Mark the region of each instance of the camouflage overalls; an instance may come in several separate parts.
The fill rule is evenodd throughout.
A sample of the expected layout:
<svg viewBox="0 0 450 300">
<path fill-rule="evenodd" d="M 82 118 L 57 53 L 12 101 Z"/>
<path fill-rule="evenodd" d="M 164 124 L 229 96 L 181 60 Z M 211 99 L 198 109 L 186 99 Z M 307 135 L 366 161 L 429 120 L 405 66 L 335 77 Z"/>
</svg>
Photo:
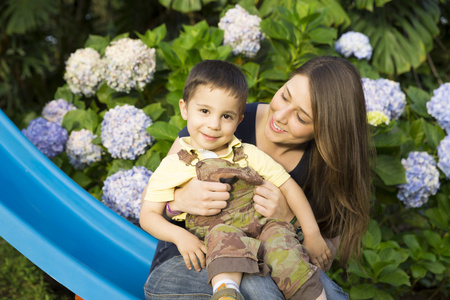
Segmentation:
<svg viewBox="0 0 450 300">
<path fill-rule="evenodd" d="M 306 295 L 319 295 L 322 287 L 316 267 L 308 263 L 309 259 L 306 251 L 300 243 L 291 224 L 282 220 L 265 218 L 254 209 L 252 204 L 254 186 L 262 184 L 264 180 L 250 167 L 241 168 L 236 162 L 246 158 L 242 147 L 234 147 L 233 163 L 221 158 L 207 158 L 197 162 L 195 166 L 198 179 L 205 181 L 226 182 L 232 186 L 228 206 L 217 215 L 208 217 L 187 215 L 186 220 L 186 228 L 200 239 L 205 241 L 207 248 L 206 261 L 209 284 L 214 276 L 220 273 L 231 272 L 240 272 L 265 276 L 269 272 L 286 299 L 305 299 Z M 191 166 L 193 161 L 198 159 L 196 154 L 189 153 L 184 149 L 178 152 L 179 159 Z"/>
</svg>

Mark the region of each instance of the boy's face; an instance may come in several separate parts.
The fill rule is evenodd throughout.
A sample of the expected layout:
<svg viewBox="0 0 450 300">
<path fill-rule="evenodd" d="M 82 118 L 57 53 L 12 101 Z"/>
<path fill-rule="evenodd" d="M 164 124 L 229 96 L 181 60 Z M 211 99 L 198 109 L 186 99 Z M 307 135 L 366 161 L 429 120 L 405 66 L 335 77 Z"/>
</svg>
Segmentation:
<svg viewBox="0 0 450 300">
<path fill-rule="evenodd" d="M 227 148 L 228 144 L 231 140 L 238 125 L 243 119 L 240 108 L 241 106 L 238 100 L 222 89 L 217 89 L 211 90 L 208 86 L 202 85 L 196 88 L 195 95 L 186 103 L 182 98 L 179 102 L 182 117 L 187 121 L 187 126 L 191 139 L 191 146 L 198 149 L 204 149 L 217 152 Z"/>
</svg>

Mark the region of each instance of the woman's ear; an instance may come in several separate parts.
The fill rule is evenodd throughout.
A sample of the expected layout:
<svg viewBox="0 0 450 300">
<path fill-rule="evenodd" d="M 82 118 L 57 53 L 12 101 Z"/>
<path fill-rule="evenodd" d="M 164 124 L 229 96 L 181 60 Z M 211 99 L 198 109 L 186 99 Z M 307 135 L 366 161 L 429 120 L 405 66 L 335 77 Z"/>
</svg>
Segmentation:
<svg viewBox="0 0 450 300">
<path fill-rule="evenodd" d="M 185 120 L 187 120 L 187 103 L 182 99 L 180 99 L 179 102 L 179 106 L 182 118 Z"/>
</svg>

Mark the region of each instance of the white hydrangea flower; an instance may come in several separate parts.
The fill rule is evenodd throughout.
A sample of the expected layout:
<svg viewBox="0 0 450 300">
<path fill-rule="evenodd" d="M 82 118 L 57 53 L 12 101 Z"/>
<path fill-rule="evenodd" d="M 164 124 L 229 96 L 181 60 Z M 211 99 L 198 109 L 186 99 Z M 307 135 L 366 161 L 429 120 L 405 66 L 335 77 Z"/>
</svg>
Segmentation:
<svg viewBox="0 0 450 300">
<path fill-rule="evenodd" d="M 133 160 L 138 156 L 143 154 L 148 146 L 152 144 L 153 138 L 146 132 L 146 128 L 152 124 L 151 118 L 146 115 L 144 111 L 128 104 L 122 106 L 118 106 L 106 112 L 101 127 L 101 138 L 103 144 L 111 154 L 113 158 L 128 159 Z"/>
<path fill-rule="evenodd" d="M 87 97 L 91 97 L 95 95 L 104 78 L 104 64 L 98 52 L 91 48 L 86 48 L 82 49 L 78 49 L 76 52 L 72 53 L 66 63 L 66 71 L 64 75 L 64 78 L 73 94 L 83 95 Z"/>
<path fill-rule="evenodd" d="M 350 31 L 351 32 L 344 33 L 338 40 L 335 45 L 336 51 L 345 57 L 349 58 L 352 54 L 359 59 L 365 59 L 369 60 L 371 58 L 373 50 L 368 37 L 362 33 Z"/>
<path fill-rule="evenodd" d="M 137 224 L 139 220 L 140 210 L 141 196 L 149 179 L 153 173 L 149 170 L 142 166 L 134 167 L 128 171 L 121 170 L 113 174 L 107 178 L 104 183 L 102 199 L 103 203 L 121 216 L 126 218 L 133 223 Z"/>
<path fill-rule="evenodd" d="M 450 178 L 450 135 L 447 135 L 440 143 L 437 149 L 438 158 L 439 158 L 438 166 L 446 176 L 449 180 Z"/>
<path fill-rule="evenodd" d="M 406 105 L 406 95 L 402 91 L 399 83 L 386 79 L 381 78 L 374 80 L 367 78 L 363 78 L 362 80 L 367 112 L 380 112 L 386 115 L 390 121 L 400 117 Z"/>
<path fill-rule="evenodd" d="M 102 152 L 102 148 L 98 145 L 93 144 L 92 140 L 98 137 L 90 131 L 86 129 L 82 129 L 78 131 L 72 131 L 67 141 L 66 146 L 66 152 L 68 156 L 70 163 L 77 169 L 83 169 L 93 163 L 101 160 Z"/>
<path fill-rule="evenodd" d="M 260 48 L 260 41 L 264 39 L 264 35 L 261 30 L 260 26 L 261 18 L 255 15 L 251 15 L 244 9 L 237 4 L 236 7 L 228 10 L 224 16 L 219 20 L 218 27 L 224 31 L 224 44 L 232 46 L 234 55 L 242 54 L 250 58 L 256 55 Z"/>
<path fill-rule="evenodd" d="M 136 40 L 128 38 L 124 38 L 113 42 L 105 49 L 105 58 L 106 70 L 105 74 L 107 83 L 110 87 L 117 91 L 129 93 L 131 89 L 143 90 L 143 89 L 153 78 L 156 66 L 156 56 L 154 48 L 149 48 L 140 40 Z"/>
<path fill-rule="evenodd" d="M 53 100 L 47 103 L 44 107 L 42 111 L 42 117 L 51 122 L 53 122 L 57 123 L 61 126 L 63 118 L 68 111 L 75 110 L 77 109 L 74 105 L 70 103 L 63 99 L 56 99 L 58 100 Z"/>
<path fill-rule="evenodd" d="M 433 91 L 433 95 L 431 99 L 426 104 L 427 109 L 428 113 L 434 117 L 437 121 L 440 126 L 450 135 L 450 82 L 443 84 L 438 88 Z"/>
</svg>

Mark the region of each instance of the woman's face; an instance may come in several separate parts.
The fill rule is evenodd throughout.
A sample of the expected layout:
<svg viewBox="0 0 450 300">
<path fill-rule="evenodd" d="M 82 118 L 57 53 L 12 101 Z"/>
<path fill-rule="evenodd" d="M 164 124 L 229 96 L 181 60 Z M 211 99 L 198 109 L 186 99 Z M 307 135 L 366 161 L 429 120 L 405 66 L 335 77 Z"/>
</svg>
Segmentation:
<svg viewBox="0 0 450 300">
<path fill-rule="evenodd" d="M 304 143 L 313 139 L 314 135 L 313 117 L 312 113 L 311 100 L 309 86 L 309 79 L 301 75 L 296 75 L 291 79 L 281 88 L 277 92 L 274 96 L 270 104 L 269 114 L 265 128 L 265 134 L 267 139 L 274 143 L 286 145 L 298 145 Z"/>
</svg>

